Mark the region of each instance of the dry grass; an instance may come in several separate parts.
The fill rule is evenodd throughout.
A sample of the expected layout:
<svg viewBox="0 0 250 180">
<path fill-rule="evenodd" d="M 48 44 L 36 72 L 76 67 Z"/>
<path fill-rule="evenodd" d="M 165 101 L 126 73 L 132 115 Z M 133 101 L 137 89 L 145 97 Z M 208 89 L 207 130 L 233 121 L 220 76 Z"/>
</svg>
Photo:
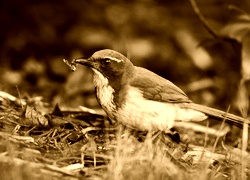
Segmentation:
<svg viewBox="0 0 250 180">
<path fill-rule="evenodd" d="M 242 141 L 242 147 L 246 147 L 246 151 L 233 147 L 233 143 L 224 138 L 197 132 L 191 129 L 179 128 L 180 136 L 189 136 L 190 141 L 189 145 L 182 143 L 178 144 L 173 142 L 165 135 L 160 133 L 143 135 L 139 133 L 133 133 L 129 130 L 120 127 L 110 126 L 105 117 L 87 112 L 57 112 L 53 114 L 61 114 L 60 116 L 51 114 L 44 116 L 33 108 L 24 108 L 18 105 L 7 102 L 1 105 L 0 122 L 0 169 L 1 179 L 15 179 L 19 180 L 26 179 L 112 179 L 116 180 L 129 179 L 198 179 L 202 180 L 213 179 L 245 179 L 250 176 L 250 157 L 248 152 L 250 148 L 248 140 Z M 244 131 L 249 131 L 245 127 Z"/>
</svg>

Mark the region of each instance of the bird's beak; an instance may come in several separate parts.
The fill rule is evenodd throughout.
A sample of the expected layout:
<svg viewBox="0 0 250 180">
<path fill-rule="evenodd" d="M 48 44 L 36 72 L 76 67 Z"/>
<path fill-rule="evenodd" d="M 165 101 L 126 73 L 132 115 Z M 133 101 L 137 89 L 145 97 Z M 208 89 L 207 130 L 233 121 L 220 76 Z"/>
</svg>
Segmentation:
<svg viewBox="0 0 250 180">
<path fill-rule="evenodd" d="M 80 64 L 83 65 L 91 67 L 94 67 L 94 63 L 95 65 L 94 61 L 91 60 L 91 58 L 86 59 L 82 58 L 78 58 L 74 59 L 72 63 Z"/>
</svg>

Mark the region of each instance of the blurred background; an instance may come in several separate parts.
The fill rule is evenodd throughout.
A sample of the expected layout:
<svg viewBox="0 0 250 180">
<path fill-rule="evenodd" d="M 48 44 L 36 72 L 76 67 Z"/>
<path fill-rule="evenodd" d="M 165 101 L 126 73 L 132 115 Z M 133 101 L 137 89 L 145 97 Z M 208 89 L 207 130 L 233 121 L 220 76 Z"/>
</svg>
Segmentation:
<svg viewBox="0 0 250 180">
<path fill-rule="evenodd" d="M 0 83 L 0 90 L 8 92 L 18 97 L 19 90 L 21 97 L 29 97 L 42 96 L 45 101 L 51 104 L 57 103 L 74 107 L 81 105 L 93 108 L 98 107 L 95 99 L 91 71 L 83 66 L 73 73 L 63 62 L 64 57 L 70 61 L 74 58 L 91 56 L 93 52 L 106 48 L 114 49 L 129 57 L 134 64 L 145 67 L 170 80 L 183 89 L 193 101 L 222 109 L 226 109 L 236 97 L 239 84 L 242 77 L 243 66 L 248 70 L 247 64 L 248 54 L 246 50 L 249 46 L 250 24 L 249 16 L 250 8 L 250 1 L 246 0 L 237 1 L 231 0 L 197 0 L 197 4 L 213 30 L 219 35 L 215 39 L 205 28 L 194 12 L 189 0 L 121 0 L 117 1 L 113 0 L 105 1 L 96 0 L 88 1 L 76 1 L 58 0 L 50 1 L 46 0 L 40 1 L 22 0 L 18 1 L 10 0 L 0 0 L 0 20 L 1 24 L 0 33 Z"/>
</svg>

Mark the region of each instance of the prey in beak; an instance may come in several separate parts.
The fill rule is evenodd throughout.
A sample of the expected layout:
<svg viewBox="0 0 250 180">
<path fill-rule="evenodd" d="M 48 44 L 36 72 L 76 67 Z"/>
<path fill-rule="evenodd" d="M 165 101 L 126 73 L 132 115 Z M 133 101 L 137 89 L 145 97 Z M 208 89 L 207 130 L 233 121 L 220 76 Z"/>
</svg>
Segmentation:
<svg viewBox="0 0 250 180">
<path fill-rule="evenodd" d="M 69 67 L 74 73 L 78 68 L 78 64 L 84 65 L 89 67 L 93 67 L 94 63 L 94 62 L 89 59 L 91 58 L 86 59 L 86 58 L 81 57 L 79 58 L 73 59 L 70 63 L 68 60 L 64 59 L 63 60 L 64 63 L 68 66 L 69 66 Z"/>
</svg>

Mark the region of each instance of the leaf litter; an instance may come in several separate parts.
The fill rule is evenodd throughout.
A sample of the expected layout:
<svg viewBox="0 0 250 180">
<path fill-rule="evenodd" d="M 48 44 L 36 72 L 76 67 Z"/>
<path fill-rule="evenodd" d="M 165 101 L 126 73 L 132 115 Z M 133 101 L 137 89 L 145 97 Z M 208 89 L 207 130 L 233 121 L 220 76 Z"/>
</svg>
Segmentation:
<svg viewBox="0 0 250 180">
<path fill-rule="evenodd" d="M 0 138 L 1 142 L 0 161 L 0 165 L 7 168 L 0 170 L 4 178 L 10 173 L 14 171 L 20 174 L 15 176 L 27 176 L 31 179 L 44 179 L 53 177 L 55 179 L 80 179 L 84 178 L 95 179 L 130 179 L 142 177 L 146 179 L 163 179 L 176 177 L 178 179 L 199 177 L 200 173 L 205 173 L 203 179 L 208 176 L 215 179 L 228 179 L 240 172 L 241 164 L 245 164 L 244 169 L 245 175 L 249 177 L 250 161 L 249 150 L 244 152 L 238 148 L 235 148 L 231 145 L 225 145 L 222 137 L 214 152 L 212 146 L 215 141 L 216 133 L 209 135 L 207 142 L 208 146 L 204 147 L 205 135 L 200 132 L 195 132 L 195 128 L 190 128 L 189 131 L 190 138 L 188 143 L 175 143 L 169 137 L 164 134 L 159 132 L 155 134 L 134 131 L 110 122 L 107 117 L 86 108 L 82 108 L 82 111 L 61 111 L 57 104 L 51 112 L 40 112 L 38 108 L 29 105 L 28 101 L 22 100 L 22 104 L 13 102 L 18 100 L 18 98 L 8 98 L 4 92 L 5 98 L 2 98 L 0 109 Z M 185 127 L 177 127 L 181 133 L 186 132 Z M 42 104 L 41 99 L 37 98 L 38 101 Z M 6 166 L 10 163 L 11 167 Z M 25 166 L 25 170 L 21 169 Z"/>
</svg>

